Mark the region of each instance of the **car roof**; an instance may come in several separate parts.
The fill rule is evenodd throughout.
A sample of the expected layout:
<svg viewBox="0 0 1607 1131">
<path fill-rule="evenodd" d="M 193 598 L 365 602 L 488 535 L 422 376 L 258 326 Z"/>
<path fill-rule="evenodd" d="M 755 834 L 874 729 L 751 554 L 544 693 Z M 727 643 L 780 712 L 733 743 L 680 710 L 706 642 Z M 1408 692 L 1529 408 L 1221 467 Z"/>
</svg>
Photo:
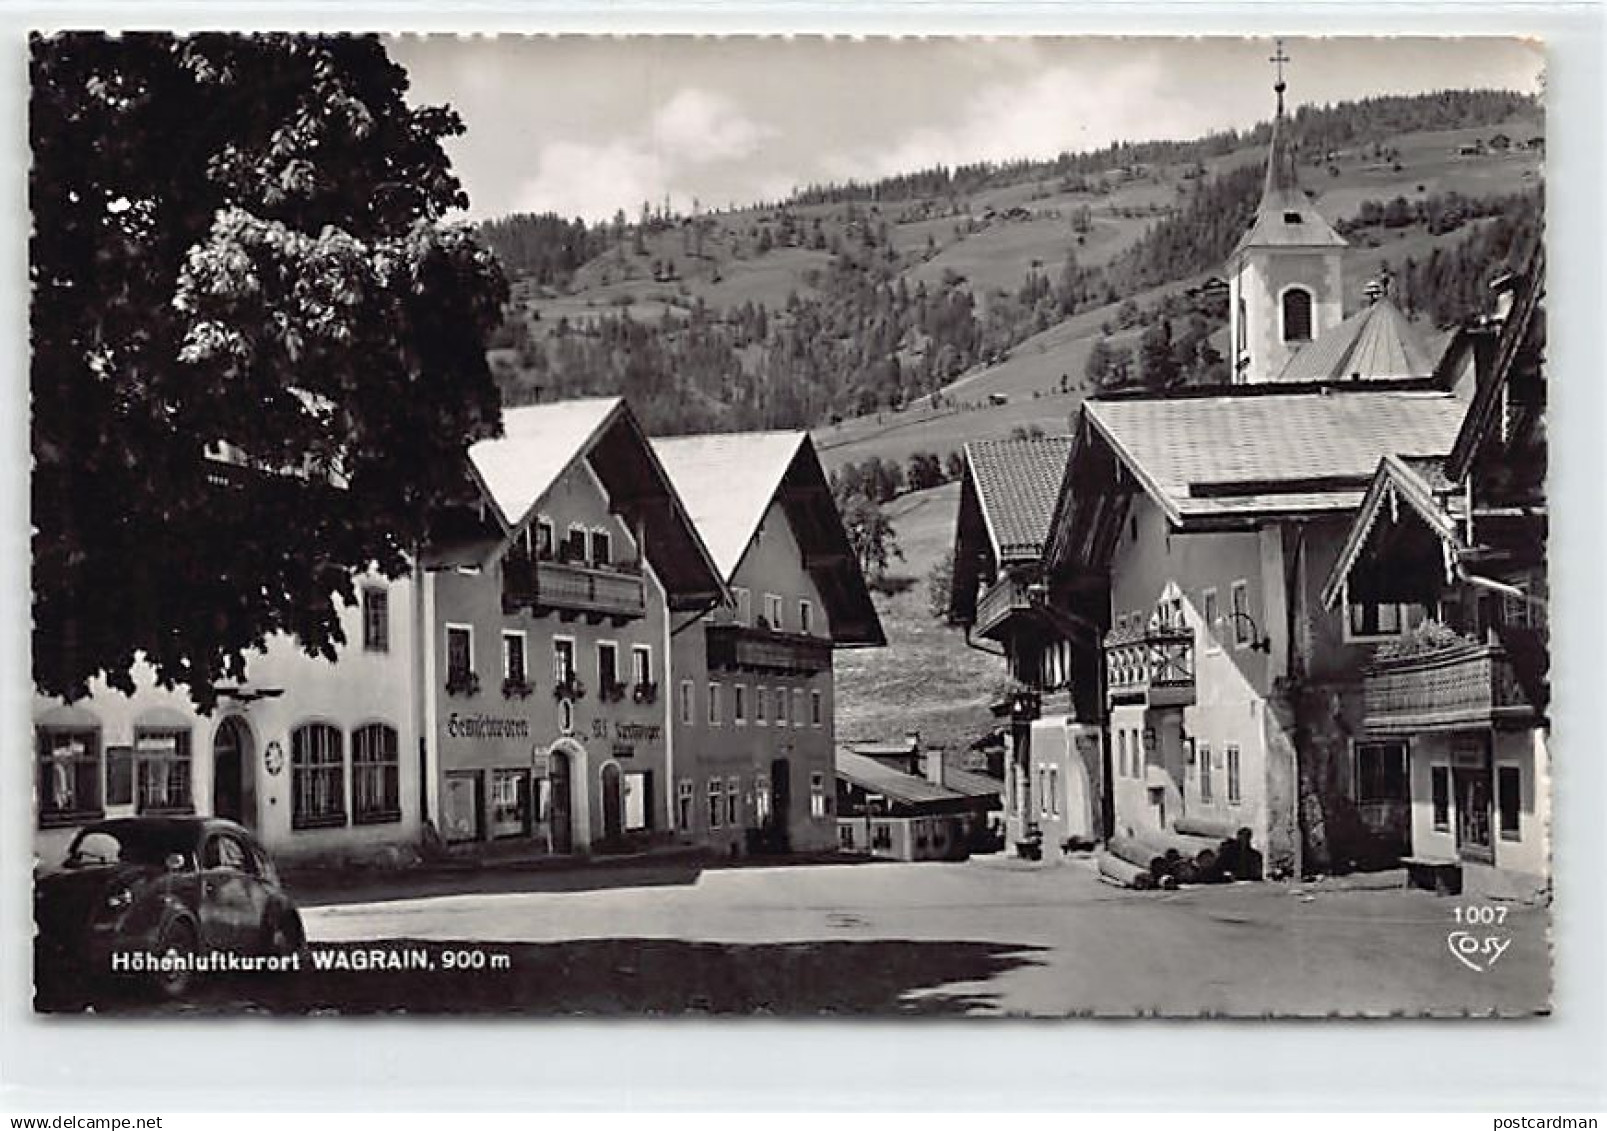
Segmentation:
<svg viewBox="0 0 1607 1131">
<path fill-rule="evenodd" d="M 105 819 L 85 825 L 83 831 L 103 831 L 115 833 L 120 830 L 143 830 L 153 834 L 173 837 L 192 836 L 198 838 L 204 832 L 228 831 L 253 839 L 249 831 L 237 823 L 223 818 L 187 815 L 183 816 L 142 816 Z"/>
</svg>

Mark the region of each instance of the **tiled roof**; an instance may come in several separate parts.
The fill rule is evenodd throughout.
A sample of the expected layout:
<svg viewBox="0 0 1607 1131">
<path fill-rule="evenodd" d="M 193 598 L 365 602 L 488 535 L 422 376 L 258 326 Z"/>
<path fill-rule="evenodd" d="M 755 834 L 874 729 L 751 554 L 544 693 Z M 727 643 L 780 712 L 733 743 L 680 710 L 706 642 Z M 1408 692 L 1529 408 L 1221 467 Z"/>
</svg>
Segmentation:
<svg viewBox="0 0 1607 1131">
<path fill-rule="evenodd" d="M 923 778 L 903 773 L 874 759 L 855 753 L 850 749 L 839 747 L 836 753 L 836 776 L 870 793 L 879 794 L 893 801 L 908 804 L 961 801 L 965 795 L 935 784 Z"/>
<path fill-rule="evenodd" d="M 789 431 L 718 434 L 653 439 L 651 443 L 725 580 L 730 581 L 776 494 L 806 433 Z"/>
<path fill-rule="evenodd" d="M 1277 380 L 1306 382 L 1421 377 L 1429 375 L 1435 367 L 1414 326 L 1391 300 L 1384 297 L 1356 312 L 1297 351 L 1278 375 Z"/>
<path fill-rule="evenodd" d="M 1365 389 L 1293 392 L 1284 394 L 1085 401 L 1087 417 L 1174 522 L 1235 515 L 1305 513 L 1356 508 L 1380 459 L 1385 455 L 1438 456 L 1449 452 L 1465 406 L 1446 392 Z"/>
<path fill-rule="evenodd" d="M 517 526 L 579 454 L 585 450 L 624 403 L 619 397 L 570 400 L 503 410 L 503 437 L 476 442 L 469 449 L 470 462 L 508 527 Z"/>
<path fill-rule="evenodd" d="M 1004 790 L 1004 781 L 989 775 L 947 765 L 944 769 L 944 786 L 967 797 L 981 797 L 996 796 L 1002 798 Z"/>
<path fill-rule="evenodd" d="M 968 467 L 997 558 L 1041 557 L 1072 444 L 1070 437 L 1048 437 L 1024 440 L 974 441 L 965 445 Z"/>
</svg>

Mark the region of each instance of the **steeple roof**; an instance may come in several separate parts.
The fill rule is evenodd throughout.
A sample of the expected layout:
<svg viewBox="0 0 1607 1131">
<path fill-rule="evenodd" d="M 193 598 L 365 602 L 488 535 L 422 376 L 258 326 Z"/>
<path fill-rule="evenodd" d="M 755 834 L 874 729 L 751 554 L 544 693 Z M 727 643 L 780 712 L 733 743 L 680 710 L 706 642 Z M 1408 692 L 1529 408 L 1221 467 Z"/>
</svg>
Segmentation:
<svg viewBox="0 0 1607 1131">
<path fill-rule="evenodd" d="M 1435 365 L 1412 323 L 1385 294 L 1301 348 L 1290 359 L 1278 376 L 1279 381 L 1315 382 L 1353 379 L 1368 380 L 1430 376 Z"/>
<path fill-rule="evenodd" d="M 1253 247 L 1344 247 L 1347 242 L 1312 205 L 1299 184 L 1289 125 L 1284 108 L 1285 83 L 1282 76 L 1283 55 L 1280 41 L 1278 53 L 1272 59 L 1279 64 L 1279 76 L 1276 85 L 1277 109 L 1273 124 L 1262 198 L 1252 225 L 1235 248 L 1235 254 Z"/>
</svg>

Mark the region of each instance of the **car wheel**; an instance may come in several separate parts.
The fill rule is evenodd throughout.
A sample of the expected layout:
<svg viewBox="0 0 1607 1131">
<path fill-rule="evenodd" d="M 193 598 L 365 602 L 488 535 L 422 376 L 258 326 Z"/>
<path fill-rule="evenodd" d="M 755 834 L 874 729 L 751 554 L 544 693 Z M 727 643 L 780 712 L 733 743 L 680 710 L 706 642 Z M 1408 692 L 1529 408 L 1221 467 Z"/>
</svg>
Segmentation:
<svg viewBox="0 0 1607 1131">
<path fill-rule="evenodd" d="M 178 920 L 165 927 L 156 946 L 156 953 L 163 957 L 172 956 L 187 959 L 197 953 L 198 941 L 195 929 L 188 921 Z M 177 969 L 157 972 L 153 978 L 154 987 L 160 996 L 169 1000 L 182 998 L 193 984 L 193 972 L 184 965 Z"/>
<path fill-rule="evenodd" d="M 305 941 L 304 931 L 298 914 L 293 910 L 282 913 L 275 917 L 265 932 L 265 943 L 264 950 L 266 954 L 285 956 L 292 955 L 301 949 Z"/>
</svg>

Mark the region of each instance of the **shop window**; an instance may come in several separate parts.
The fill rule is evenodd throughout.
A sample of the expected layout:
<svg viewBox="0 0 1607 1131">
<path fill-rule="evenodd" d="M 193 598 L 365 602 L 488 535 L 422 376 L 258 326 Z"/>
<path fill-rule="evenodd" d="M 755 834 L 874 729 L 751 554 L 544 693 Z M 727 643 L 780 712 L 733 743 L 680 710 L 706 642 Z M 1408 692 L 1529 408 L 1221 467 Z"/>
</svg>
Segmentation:
<svg viewBox="0 0 1607 1131">
<path fill-rule="evenodd" d="M 825 777 L 823 773 L 815 772 L 810 775 L 810 815 L 814 818 L 823 818 L 830 815 L 832 805 L 825 792 Z"/>
<path fill-rule="evenodd" d="M 712 830 L 717 830 L 723 827 L 723 798 L 724 794 L 721 778 L 709 778 L 707 784 L 707 827 Z"/>
<path fill-rule="evenodd" d="M 388 593 L 383 589 L 367 586 L 362 592 L 363 647 L 366 652 L 388 652 L 389 641 Z"/>
<path fill-rule="evenodd" d="M 1241 760 L 1240 748 L 1235 745 L 1228 745 L 1225 749 L 1227 780 L 1227 800 L 1230 805 L 1237 805 L 1242 801 Z"/>
<path fill-rule="evenodd" d="M 591 561 L 594 565 L 603 566 L 611 564 L 612 556 L 611 535 L 606 530 L 593 530 L 591 534 Z"/>
<path fill-rule="evenodd" d="M 1518 840 L 1521 836 L 1521 772 L 1518 766 L 1499 766 L 1497 773 L 1497 780 L 1500 836 L 1506 840 Z"/>
<path fill-rule="evenodd" d="M 1281 303 L 1283 336 L 1284 342 L 1306 342 L 1312 339 L 1312 324 L 1313 302 L 1311 292 L 1301 287 L 1291 287 L 1284 292 Z"/>
<path fill-rule="evenodd" d="M 186 730 L 155 730 L 137 729 L 135 734 L 136 780 L 136 809 L 143 814 L 185 814 L 193 812 L 190 732 Z"/>
<path fill-rule="evenodd" d="M 769 778 L 764 775 L 758 775 L 755 780 L 755 813 L 757 823 L 762 827 L 769 823 L 773 814 L 773 800 Z"/>
<path fill-rule="evenodd" d="M 855 847 L 854 827 L 850 824 L 845 823 L 839 826 L 839 843 L 841 849 L 848 850 L 853 850 Z"/>
<path fill-rule="evenodd" d="M 453 844 L 480 840 L 480 822 L 479 773 L 471 771 L 465 772 L 450 772 L 446 775 L 443 802 L 444 837 Z"/>
<path fill-rule="evenodd" d="M 692 818 L 694 799 L 694 782 L 690 779 L 681 779 L 677 784 L 677 821 L 679 829 L 683 831 L 689 831 L 692 826 Z"/>
<path fill-rule="evenodd" d="M 1407 774 L 1407 747 L 1405 742 L 1364 742 L 1356 746 L 1356 798 L 1359 803 L 1405 802 L 1410 798 Z"/>
<path fill-rule="evenodd" d="M 489 811 L 489 831 L 493 838 L 525 837 L 530 831 L 530 774 L 527 769 L 493 769 L 491 776 Z"/>
<path fill-rule="evenodd" d="M 651 828 L 651 771 L 639 771 L 624 774 L 622 778 L 624 823 L 626 831 L 642 831 Z"/>
<path fill-rule="evenodd" d="M 298 829 L 344 825 L 346 821 L 344 791 L 344 754 L 342 733 L 337 728 L 324 724 L 307 724 L 294 729 L 291 734 L 292 800 L 292 827 Z"/>
<path fill-rule="evenodd" d="M 76 823 L 84 819 L 99 817 L 102 813 L 100 786 L 101 769 L 99 732 L 92 729 L 67 730 L 41 729 L 36 733 L 39 763 L 38 788 L 41 826 L 46 827 Z"/>
<path fill-rule="evenodd" d="M 1448 832 L 1450 828 L 1450 771 L 1448 766 L 1436 765 L 1431 768 L 1431 800 L 1433 828 L 1438 831 Z"/>
<path fill-rule="evenodd" d="M 106 749 L 106 794 L 105 801 L 107 806 L 129 806 L 134 804 L 134 754 L 132 746 L 113 746 Z"/>
<path fill-rule="evenodd" d="M 399 784 L 399 744 L 397 731 L 388 725 L 375 723 L 357 729 L 352 736 L 352 783 L 354 823 L 366 824 L 400 821 Z"/>
<path fill-rule="evenodd" d="M 1211 803 L 1214 799 L 1212 752 L 1209 744 L 1203 743 L 1198 745 L 1199 757 L 1200 795 L 1202 802 Z"/>
<path fill-rule="evenodd" d="M 889 824 L 885 822 L 878 822 L 873 826 L 872 843 L 872 849 L 891 850 L 892 844 L 891 829 Z"/>
<path fill-rule="evenodd" d="M 726 788 L 726 807 L 725 816 L 727 825 L 735 830 L 741 823 L 740 816 L 741 786 L 740 778 L 733 776 L 727 779 Z"/>
</svg>

